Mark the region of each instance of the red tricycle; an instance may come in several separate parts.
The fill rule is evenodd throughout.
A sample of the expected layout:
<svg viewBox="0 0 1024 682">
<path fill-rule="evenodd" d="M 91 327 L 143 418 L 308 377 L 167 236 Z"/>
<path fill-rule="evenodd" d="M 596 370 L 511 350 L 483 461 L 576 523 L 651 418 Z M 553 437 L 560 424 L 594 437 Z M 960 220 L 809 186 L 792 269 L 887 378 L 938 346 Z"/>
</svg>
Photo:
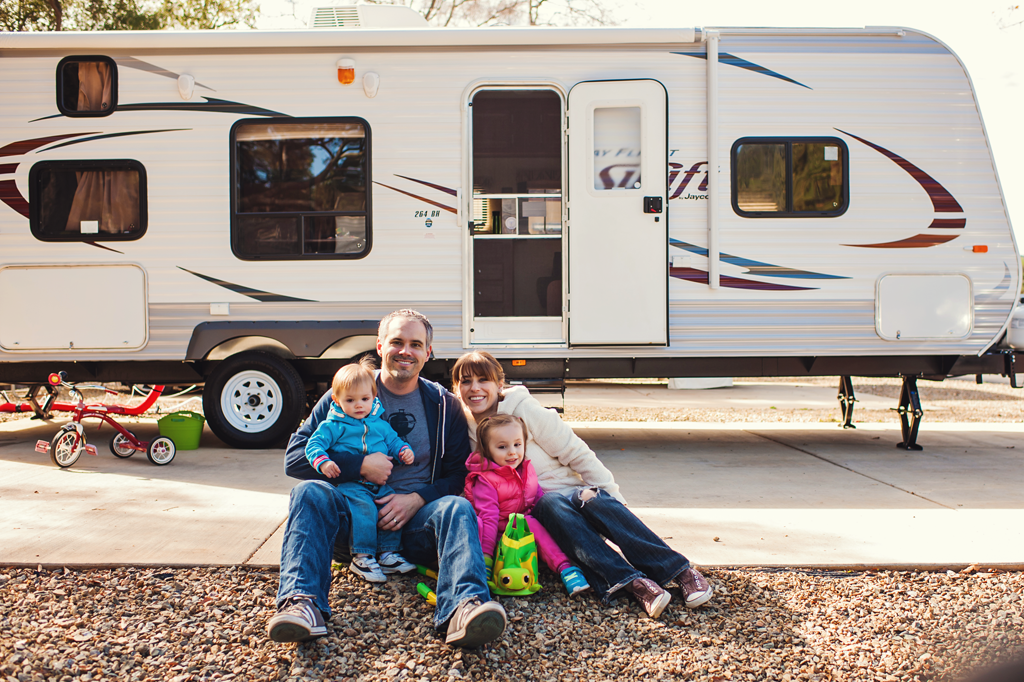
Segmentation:
<svg viewBox="0 0 1024 682">
<path fill-rule="evenodd" d="M 0 404 L 0 412 L 34 412 L 40 419 L 48 419 L 53 411 L 73 412 L 73 420 L 61 428 L 51 441 L 39 440 L 36 445 L 36 451 L 44 453 L 48 452 L 53 463 L 62 468 L 70 467 L 78 460 L 83 451 L 96 456 L 96 447 L 86 444 L 86 437 L 82 419 L 94 418 L 111 425 L 116 431 L 109 444 L 112 454 L 120 458 L 129 458 L 137 451 L 146 452 L 148 459 L 155 465 L 167 465 L 173 460 L 176 450 L 174 442 L 169 437 L 161 436 L 149 442 L 142 441 L 114 420 L 110 415 L 134 416 L 144 413 L 151 408 L 163 391 L 164 385 L 154 386 L 141 404 L 133 407 L 102 404 L 86 404 L 83 395 L 77 386 L 68 382 L 66 372 L 56 372 L 49 375 L 47 384 L 33 387 L 26 398 L 28 402 L 18 403 L 8 401 Z M 68 388 L 76 403 L 57 402 L 58 391 L 61 386 Z M 46 398 L 40 404 L 39 391 L 46 391 Z M 113 395 L 117 392 L 99 386 Z"/>
</svg>

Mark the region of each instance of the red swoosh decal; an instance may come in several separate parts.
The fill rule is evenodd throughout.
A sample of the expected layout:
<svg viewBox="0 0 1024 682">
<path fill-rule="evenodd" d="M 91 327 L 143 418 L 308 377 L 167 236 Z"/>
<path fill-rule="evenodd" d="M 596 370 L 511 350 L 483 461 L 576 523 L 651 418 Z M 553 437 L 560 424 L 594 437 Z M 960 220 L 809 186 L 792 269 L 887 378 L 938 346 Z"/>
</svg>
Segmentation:
<svg viewBox="0 0 1024 682">
<path fill-rule="evenodd" d="M 880 146 L 840 129 L 835 128 L 840 132 L 854 138 L 884 155 L 905 170 L 913 179 L 919 183 L 928 195 L 932 202 L 936 212 L 953 213 L 962 213 L 963 209 L 952 195 L 937 181 L 921 169 L 897 154 Z"/>
<path fill-rule="evenodd" d="M 37 148 L 53 142 L 72 137 L 90 134 L 98 134 L 94 132 L 89 132 L 85 133 L 76 133 L 24 140 L 11 143 L 0 148 L 0 156 L 11 156 L 20 155 Z"/>
<path fill-rule="evenodd" d="M 5 204 L 26 218 L 30 217 L 29 204 L 21 194 L 16 185 L 14 180 L 4 180 L 0 182 L 0 200 Z"/>
<path fill-rule="evenodd" d="M 925 248 L 948 242 L 958 237 L 960 235 L 930 234 L 920 234 L 901 240 L 891 242 L 871 244 L 847 244 L 842 246 L 847 246 L 863 248 Z"/>
<path fill-rule="evenodd" d="M 9 174 L 14 173 L 19 164 L 15 163 L 11 164 L 0 164 L 0 174 Z"/>
<path fill-rule="evenodd" d="M 405 179 L 430 187 L 454 196 L 457 196 L 457 191 L 453 189 L 429 182 L 397 174 L 395 176 Z"/>
<path fill-rule="evenodd" d="M 966 218 L 954 219 L 945 219 L 935 218 L 928 228 L 964 228 L 966 224 Z"/>
<path fill-rule="evenodd" d="M 418 195 L 416 195 L 382 183 L 374 181 L 374 183 L 387 188 L 428 203 L 442 209 L 450 212 L 454 214 L 458 212 L 456 209 Z"/>
<path fill-rule="evenodd" d="M 720 282 L 722 287 L 741 289 L 769 291 L 783 291 L 816 290 L 816 287 L 801 287 L 756 281 L 724 275 L 720 275 Z M 708 283 L 708 273 L 698 269 L 686 267 L 670 267 L 670 276 L 689 281 L 706 284 Z"/>
</svg>

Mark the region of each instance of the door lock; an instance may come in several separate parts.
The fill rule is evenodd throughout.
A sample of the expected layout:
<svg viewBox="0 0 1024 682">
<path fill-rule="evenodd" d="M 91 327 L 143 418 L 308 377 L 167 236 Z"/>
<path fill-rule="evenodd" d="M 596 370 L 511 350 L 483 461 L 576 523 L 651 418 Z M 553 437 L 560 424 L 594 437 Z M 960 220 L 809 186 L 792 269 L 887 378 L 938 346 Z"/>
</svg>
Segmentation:
<svg viewBox="0 0 1024 682">
<path fill-rule="evenodd" d="M 655 213 L 660 214 L 663 210 L 663 198 L 660 196 L 649 196 L 644 198 L 644 213 L 650 214 Z"/>
</svg>

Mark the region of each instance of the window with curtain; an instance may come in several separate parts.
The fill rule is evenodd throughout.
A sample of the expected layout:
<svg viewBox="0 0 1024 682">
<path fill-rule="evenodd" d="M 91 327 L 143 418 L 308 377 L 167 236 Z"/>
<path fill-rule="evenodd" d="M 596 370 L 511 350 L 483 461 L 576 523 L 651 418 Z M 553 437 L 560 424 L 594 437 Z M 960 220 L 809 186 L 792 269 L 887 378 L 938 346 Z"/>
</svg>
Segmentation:
<svg viewBox="0 0 1024 682">
<path fill-rule="evenodd" d="M 43 241 L 120 241 L 138 239 L 145 233 L 147 217 L 146 174 L 142 163 L 132 160 L 99 160 L 95 161 L 48 161 L 37 163 L 31 168 L 29 177 L 30 209 L 30 227 L 34 236 Z"/>
</svg>

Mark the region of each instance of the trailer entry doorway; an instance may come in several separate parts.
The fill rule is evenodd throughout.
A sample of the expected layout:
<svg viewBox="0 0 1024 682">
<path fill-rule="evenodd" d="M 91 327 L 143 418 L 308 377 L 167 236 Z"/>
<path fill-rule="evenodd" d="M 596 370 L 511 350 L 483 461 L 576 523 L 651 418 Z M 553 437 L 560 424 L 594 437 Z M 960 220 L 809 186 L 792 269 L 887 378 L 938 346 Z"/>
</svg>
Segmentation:
<svg viewBox="0 0 1024 682">
<path fill-rule="evenodd" d="M 547 88 L 496 88 L 478 90 L 471 99 L 472 247 L 472 321 L 470 337 L 472 343 L 501 344 L 565 344 L 563 263 L 564 259 L 562 219 L 563 176 L 563 99 L 557 91 Z"/>
<path fill-rule="evenodd" d="M 661 82 L 650 80 L 580 82 L 571 89 L 568 98 L 568 196 L 569 338 L 571 345 L 668 345 L 667 93 Z"/>
</svg>

